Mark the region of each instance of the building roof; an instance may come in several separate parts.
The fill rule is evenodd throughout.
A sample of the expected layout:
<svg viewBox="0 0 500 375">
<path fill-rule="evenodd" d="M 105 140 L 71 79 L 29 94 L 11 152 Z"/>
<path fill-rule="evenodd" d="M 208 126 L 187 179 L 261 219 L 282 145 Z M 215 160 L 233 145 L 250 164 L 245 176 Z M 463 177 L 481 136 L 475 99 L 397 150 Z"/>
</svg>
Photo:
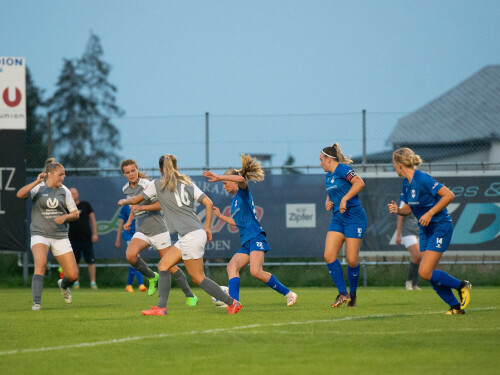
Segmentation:
<svg viewBox="0 0 500 375">
<path fill-rule="evenodd" d="M 397 146 L 403 144 L 411 144 L 454 143 L 485 139 L 500 139 L 500 65 L 484 66 L 484 68 L 458 85 L 434 100 L 415 111 L 399 119 L 387 142 Z"/>
</svg>

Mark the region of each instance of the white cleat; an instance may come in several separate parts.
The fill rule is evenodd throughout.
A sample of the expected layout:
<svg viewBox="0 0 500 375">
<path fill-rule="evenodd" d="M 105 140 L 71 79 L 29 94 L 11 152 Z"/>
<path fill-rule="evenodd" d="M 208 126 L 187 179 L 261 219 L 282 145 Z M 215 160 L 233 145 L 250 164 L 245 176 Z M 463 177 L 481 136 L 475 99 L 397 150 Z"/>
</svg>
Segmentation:
<svg viewBox="0 0 500 375">
<path fill-rule="evenodd" d="M 413 287 L 411 279 L 410 281 L 407 280 L 405 284 L 406 291 L 407 290 L 414 290 Z"/>
<path fill-rule="evenodd" d="M 291 291 L 286 295 L 287 302 L 287 306 L 290 307 L 294 305 L 296 303 L 297 299 L 297 294 Z"/>
<path fill-rule="evenodd" d="M 41 304 L 38 304 L 34 303 L 32 307 L 33 312 L 34 311 L 38 311 L 41 310 Z"/>
<path fill-rule="evenodd" d="M 64 298 L 65 302 L 69 304 L 70 303 L 72 302 L 72 294 L 69 288 L 63 288 L 61 287 L 62 281 L 62 279 L 59 279 L 57 283 Z"/>
</svg>

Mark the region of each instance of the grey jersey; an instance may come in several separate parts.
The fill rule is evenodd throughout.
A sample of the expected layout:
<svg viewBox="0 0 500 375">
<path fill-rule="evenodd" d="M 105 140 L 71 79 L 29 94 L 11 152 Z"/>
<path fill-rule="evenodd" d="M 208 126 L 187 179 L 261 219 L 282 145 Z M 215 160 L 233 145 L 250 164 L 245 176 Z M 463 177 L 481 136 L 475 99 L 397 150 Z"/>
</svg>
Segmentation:
<svg viewBox="0 0 500 375">
<path fill-rule="evenodd" d="M 77 207 L 68 188 L 63 185 L 58 188 L 48 188 L 44 181 L 36 186 L 30 191 L 29 195 L 33 202 L 32 210 L 30 231 L 32 236 L 37 235 L 57 239 L 68 238 L 68 222 L 59 225 L 54 222 L 54 219 L 59 216 L 77 210 Z"/>
<path fill-rule="evenodd" d="M 157 197 L 165 214 L 168 227 L 172 233 L 176 233 L 183 235 L 199 229 L 203 229 L 203 225 L 194 210 L 194 202 L 200 202 L 207 196 L 195 185 L 186 185 L 178 182 L 176 191 L 172 192 L 161 187 L 161 180 L 155 179 L 142 193 L 143 198 L 148 199 Z"/>
<path fill-rule="evenodd" d="M 404 217 L 403 218 L 401 229 L 401 237 L 410 236 L 410 235 L 414 235 L 418 236 L 419 232 L 419 227 L 417 218 L 415 217 L 413 213 L 409 215 Z M 404 202 L 400 202 L 400 208 L 404 207 Z"/>
<path fill-rule="evenodd" d="M 136 232 L 140 232 L 149 237 L 151 237 L 168 231 L 167 226 L 162 211 L 141 211 L 134 213 L 136 221 Z M 138 184 L 133 188 L 127 183 L 122 189 L 125 195 L 129 198 L 140 194 L 153 182 L 146 179 L 140 178 Z M 152 199 L 147 199 L 141 202 L 140 205 L 149 205 L 154 203 L 158 200 L 154 198 Z"/>
</svg>

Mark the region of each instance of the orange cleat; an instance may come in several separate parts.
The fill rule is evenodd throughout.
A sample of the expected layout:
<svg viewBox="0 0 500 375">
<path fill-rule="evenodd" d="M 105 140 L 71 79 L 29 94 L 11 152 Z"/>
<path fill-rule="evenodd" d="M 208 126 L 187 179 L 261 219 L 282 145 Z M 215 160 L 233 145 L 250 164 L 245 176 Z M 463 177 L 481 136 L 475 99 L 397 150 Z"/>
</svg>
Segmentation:
<svg viewBox="0 0 500 375">
<path fill-rule="evenodd" d="M 132 285 L 126 285 L 125 290 L 127 292 L 132 293 L 134 291 Z"/>
<path fill-rule="evenodd" d="M 154 316 L 158 316 L 167 315 L 167 308 L 161 308 L 157 306 L 151 306 L 153 307 L 149 310 L 144 310 L 142 311 L 142 315 Z"/>
<path fill-rule="evenodd" d="M 147 287 L 146 288 L 144 284 L 140 284 L 142 285 L 139 285 L 139 291 L 144 292 L 148 290 Z"/>
<path fill-rule="evenodd" d="M 242 304 L 239 301 L 235 300 L 231 306 L 228 306 L 227 310 L 229 314 L 234 314 L 238 313 L 238 311 L 242 308 Z"/>
</svg>

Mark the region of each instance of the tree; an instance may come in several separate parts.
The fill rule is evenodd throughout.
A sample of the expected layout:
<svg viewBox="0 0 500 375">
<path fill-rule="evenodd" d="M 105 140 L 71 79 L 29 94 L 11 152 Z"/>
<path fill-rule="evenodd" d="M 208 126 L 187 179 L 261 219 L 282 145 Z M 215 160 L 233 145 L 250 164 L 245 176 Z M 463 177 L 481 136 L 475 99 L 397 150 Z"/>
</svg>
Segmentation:
<svg viewBox="0 0 500 375">
<path fill-rule="evenodd" d="M 26 72 L 26 101 L 27 123 L 26 137 L 27 151 L 27 168 L 42 168 L 45 161 L 48 155 L 47 138 L 47 126 L 46 117 L 38 112 L 45 106 L 43 99 L 44 91 L 36 86 L 33 80 L 29 69 L 27 67 Z"/>
<path fill-rule="evenodd" d="M 282 172 L 284 174 L 302 174 L 302 172 L 296 168 L 292 167 L 293 166 L 295 162 L 295 158 L 292 155 L 288 155 L 287 160 L 284 162 Z"/>
<path fill-rule="evenodd" d="M 74 61 L 66 60 L 57 84 L 57 90 L 52 98 L 50 107 L 53 121 L 55 145 L 58 150 L 57 154 L 62 163 L 71 167 L 99 167 L 116 166 L 120 159 L 115 150 L 120 149 L 120 135 L 118 129 L 112 124 L 112 118 L 122 116 L 124 112 L 117 106 L 115 96 L 117 88 L 107 81 L 111 66 L 102 60 L 103 51 L 98 37 L 91 33 L 89 41 L 81 58 Z"/>
</svg>

